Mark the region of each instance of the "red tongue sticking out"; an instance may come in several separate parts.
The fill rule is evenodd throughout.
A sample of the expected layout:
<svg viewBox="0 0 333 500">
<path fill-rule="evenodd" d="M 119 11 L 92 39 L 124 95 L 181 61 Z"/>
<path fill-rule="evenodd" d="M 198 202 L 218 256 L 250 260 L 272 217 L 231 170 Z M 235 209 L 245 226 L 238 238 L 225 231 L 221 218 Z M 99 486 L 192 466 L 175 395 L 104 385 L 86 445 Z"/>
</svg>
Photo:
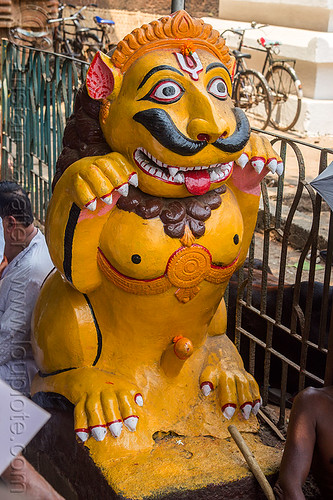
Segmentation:
<svg viewBox="0 0 333 500">
<path fill-rule="evenodd" d="M 207 169 L 201 170 L 184 172 L 185 176 L 185 184 L 188 191 L 193 195 L 200 195 L 205 194 L 209 190 L 211 183 L 209 174 Z"/>
</svg>

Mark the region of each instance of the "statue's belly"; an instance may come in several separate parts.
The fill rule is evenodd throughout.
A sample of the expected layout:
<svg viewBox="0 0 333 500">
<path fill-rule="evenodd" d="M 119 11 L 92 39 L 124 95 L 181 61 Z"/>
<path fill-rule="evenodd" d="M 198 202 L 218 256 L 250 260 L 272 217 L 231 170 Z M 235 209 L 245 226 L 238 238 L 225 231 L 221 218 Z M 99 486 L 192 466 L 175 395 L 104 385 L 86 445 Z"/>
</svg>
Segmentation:
<svg viewBox="0 0 333 500">
<path fill-rule="evenodd" d="M 161 221 L 157 218 L 145 220 L 134 214 L 117 209 L 113 212 L 103 230 L 100 242 L 98 261 L 103 277 L 103 286 L 91 296 L 102 332 L 109 333 L 103 341 L 105 346 L 109 343 L 111 348 L 103 350 L 105 355 L 124 352 L 124 346 L 138 352 L 146 351 L 148 346 L 147 356 L 154 352 L 158 357 L 165 350 L 175 336 L 181 335 L 190 339 L 195 348 L 201 346 L 206 337 L 209 324 L 222 298 L 229 278 L 236 267 L 243 234 L 243 225 L 242 218 L 232 193 L 228 191 L 224 196 L 222 206 L 215 210 L 206 222 L 206 232 L 191 245 L 187 246 L 177 239 L 166 236 Z"/>
</svg>

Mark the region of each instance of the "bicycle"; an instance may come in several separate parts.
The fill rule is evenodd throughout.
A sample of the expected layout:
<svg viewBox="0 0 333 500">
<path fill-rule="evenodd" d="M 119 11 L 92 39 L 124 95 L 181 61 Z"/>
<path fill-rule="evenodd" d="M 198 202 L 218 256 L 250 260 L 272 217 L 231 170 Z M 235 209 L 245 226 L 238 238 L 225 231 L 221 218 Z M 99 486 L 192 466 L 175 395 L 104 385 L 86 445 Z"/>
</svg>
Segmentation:
<svg viewBox="0 0 333 500">
<path fill-rule="evenodd" d="M 278 48 L 282 43 L 278 41 L 268 40 L 262 37 L 257 41 L 264 49 L 266 53 L 262 71 L 265 75 L 265 77 L 270 88 L 273 99 L 272 106 L 272 111 L 270 121 L 275 128 L 281 131 L 286 131 L 292 129 L 296 123 L 300 115 L 303 94 L 301 83 L 294 69 L 297 60 L 286 58 L 276 58 Z M 258 48 L 257 50 L 263 51 Z"/>
<path fill-rule="evenodd" d="M 243 44 L 245 29 L 237 30 L 231 28 L 223 31 L 222 36 L 227 32 L 235 33 L 240 38 L 238 49 L 233 50 L 232 52 L 236 59 L 236 67 L 233 85 L 232 97 L 236 106 L 245 110 L 251 126 L 261 129 L 264 129 L 269 125 L 272 107 L 270 89 L 268 84 L 263 74 L 258 71 L 247 68 L 245 59 L 250 59 L 251 55 L 246 53 L 242 53 L 241 50 Z"/>
</svg>

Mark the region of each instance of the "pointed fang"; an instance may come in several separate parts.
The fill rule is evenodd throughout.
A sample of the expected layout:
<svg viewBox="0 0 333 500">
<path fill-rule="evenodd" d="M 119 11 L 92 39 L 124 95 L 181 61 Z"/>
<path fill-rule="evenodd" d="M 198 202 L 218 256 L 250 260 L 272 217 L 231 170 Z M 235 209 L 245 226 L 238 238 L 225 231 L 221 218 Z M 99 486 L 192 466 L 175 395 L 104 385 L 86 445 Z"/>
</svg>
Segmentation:
<svg viewBox="0 0 333 500">
<path fill-rule="evenodd" d="M 95 211 L 97 206 L 97 202 L 96 198 L 92 200 L 85 205 L 86 208 L 91 211 Z"/>
<path fill-rule="evenodd" d="M 117 190 L 122 196 L 127 197 L 129 190 L 129 188 L 128 183 L 126 183 L 119 187 L 115 189 L 117 189 Z"/>
<path fill-rule="evenodd" d="M 76 431 L 76 434 L 78 437 L 82 442 L 86 442 L 89 437 L 89 433 L 85 431 Z"/>
<path fill-rule="evenodd" d="M 138 175 L 136 173 L 132 173 L 129 178 L 128 182 L 135 187 L 138 187 Z"/>
<path fill-rule="evenodd" d="M 114 438 L 116 438 L 120 436 L 122 431 L 123 422 L 120 420 L 117 421 L 113 422 L 108 426 L 111 433 Z"/>
<path fill-rule="evenodd" d="M 178 172 L 178 168 L 174 167 L 168 167 L 169 172 L 172 177 L 174 177 Z"/>
<path fill-rule="evenodd" d="M 246 153 L 242 153 L 242 154 L 236 161 L 235 159 L 236 164 L 237 164 L 243 169 L 246 165 L 248 163 L 249 159 L 248 155 Z"/>
<path fill-rule="evenodd" d="M 214 389 L 214 387 L 212 383 L 208 381 L 207 382 L 203 382 L 201 385 L 201 389 L 204 396 L 208 396 Z"/>
<path fill-rule="evenodd" d="M 245 420 L 248 420 L 250 416 L 252 409 L 252 405 L 249 403 L 245 403 L 241 408 L 242 413 Z"/>
<path fill-rule="evenodd" d="M 223 413 L 224 417 L 228 420 L 230 420 L 234 415 L 236 408 L 233 406 L 230 405 L 226 406 L 222 413 Z"/>
<path fill-rule="evenodd" d="M 128 430 L 132 432 L 135 432 L 137 425 L 138 421 L 138 417 L 136 416 L 130 416 L 124 419 L 124 423 Z"/>
<path fill-rule="evenodd" d="M 91 433 L 95 440 L 99 442 L 104 440 L 105 436 L 107 431 L 106 431 L 105 427 L 100 426 L 96 426 L 91 429 Z"/>
<path fill-rule="evenodd" d="M 251 163 L 256 172 L 259 174 L 261 173 L 264 167 L 265 163 L 263 160 L 252 160 Z"/>
</svg>

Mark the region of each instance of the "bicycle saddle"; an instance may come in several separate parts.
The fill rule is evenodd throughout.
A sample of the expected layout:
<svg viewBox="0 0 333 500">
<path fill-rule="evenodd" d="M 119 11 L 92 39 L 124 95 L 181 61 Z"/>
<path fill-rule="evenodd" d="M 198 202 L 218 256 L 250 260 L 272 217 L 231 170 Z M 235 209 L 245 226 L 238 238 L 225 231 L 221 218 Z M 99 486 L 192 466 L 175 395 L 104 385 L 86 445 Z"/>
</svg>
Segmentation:
<svg viewBox="0 0 333 500">
<path fill-rule="evenodd" d="M 94 19 L 95 19 L 97 23 L 101 24 L 105 24 L 114 25 L 115 23 L 114 21 L 101 18 L 100 16 L 95 16 Z"/>
<path fill-rule="evenodd" d="M 251 58 L 251 54 L 246 53 L 242 53 L 236 49 L 232 51 L 233 55 L 238 59 L 244 58 L 249 59 Z"/>
</svg>

